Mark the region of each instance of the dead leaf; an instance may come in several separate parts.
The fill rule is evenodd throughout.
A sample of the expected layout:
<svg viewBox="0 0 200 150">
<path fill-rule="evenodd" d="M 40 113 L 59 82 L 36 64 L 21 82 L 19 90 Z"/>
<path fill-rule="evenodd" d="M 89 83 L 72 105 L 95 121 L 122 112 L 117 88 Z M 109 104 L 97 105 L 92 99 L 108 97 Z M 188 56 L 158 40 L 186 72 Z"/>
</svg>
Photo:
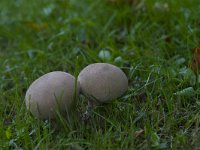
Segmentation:
<svg viewBox="0 0 200 150">
<path fill-rule="evenodd" d="M 195 47 L 192 49 L 193 55 L 192 61 L 189 66 L 190 66 L 190 67 L 193 71 L 197 73 L 198 71 L 199 73 L 200 67 L 200 44 L 196 47 Z"/>
<path fill-rule="evenodd" d="M 141 129 L 139 130 L 134 133 L 134 137 L 136 138 L 140 136 L 145 132 L 143 131 L 145 130 Z"/>
<path fill-rule="evenodd" d="M 192 51 L 195 53 L 200 53 L 200 44 L 196 46 L 197 47 L 192 48 Z"/>
<path fill-rule="evenodd" d="M 30 21 L 26 21 L 25 24 L 27 27 L 33 30 L 39 32 L 37 31 L 41 31 L 47 28 L 48 28 L 48 24 L 45 22 L 39 23 Z"/>
</svg>

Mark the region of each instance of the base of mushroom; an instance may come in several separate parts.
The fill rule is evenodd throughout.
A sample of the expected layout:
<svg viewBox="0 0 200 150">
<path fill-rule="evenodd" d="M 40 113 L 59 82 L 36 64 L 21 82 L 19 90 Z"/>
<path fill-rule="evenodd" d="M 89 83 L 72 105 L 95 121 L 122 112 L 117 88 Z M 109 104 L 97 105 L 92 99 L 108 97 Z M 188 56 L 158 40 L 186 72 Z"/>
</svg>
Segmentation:
<svg viewBox="0 0 200 150">
<path fill-rule="evenodd" d="M 88 103 L 87 108 L 85 112 L 82 116 L 82 120 L 85 121 L 86 121 L 92 116 L 92 112 L 95 107 L 96 106 L 100 104 L 101 103 L 97 103 L 97 102 L 92 100 L 88 100 Z"/>
</svg>

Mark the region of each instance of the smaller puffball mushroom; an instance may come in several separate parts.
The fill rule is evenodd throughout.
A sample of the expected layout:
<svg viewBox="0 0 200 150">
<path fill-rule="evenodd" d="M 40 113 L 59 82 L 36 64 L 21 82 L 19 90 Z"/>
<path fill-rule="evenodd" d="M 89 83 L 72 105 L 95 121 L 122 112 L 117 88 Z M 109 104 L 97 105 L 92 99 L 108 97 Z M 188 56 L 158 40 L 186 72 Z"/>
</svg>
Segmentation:
<svg viewBox="0 0 200 150">
<path fill-rule="evenodd" d="M 28 89 L 25 96 L 25 101 L 27 109 L 35 116 L 39 118 L 46 119 L 50 118 L 48 117 L 54 118 L 57 110 L 62 113 L 66 112 L 69 113 L 74 103 L 75 96 L 79 94 L 79 87 L 78 83 L 76 86 L 76 83 L 75 78 L 71 75 L 65 72 L 58 71 L 54 71 L 46 74 L 42 76 L 33 82 Z"/>
<path fill-rule="evenodd" d="M 86 96 L 89 101 L 88 107 L 92 107 L 97 104 L 102 103 L 108 103 L 115 99 L 119 97 L 127 91 L 128 85 L 128 80 L 124 72 L 119 68 L 113 65 L 106 63 L 97 63 L 86 66 L 82 71 L 81 71 L 78 77 L 78 80 L 80 84 L 81 89 L 81 93 L 85 96 Z"/>
</svg>

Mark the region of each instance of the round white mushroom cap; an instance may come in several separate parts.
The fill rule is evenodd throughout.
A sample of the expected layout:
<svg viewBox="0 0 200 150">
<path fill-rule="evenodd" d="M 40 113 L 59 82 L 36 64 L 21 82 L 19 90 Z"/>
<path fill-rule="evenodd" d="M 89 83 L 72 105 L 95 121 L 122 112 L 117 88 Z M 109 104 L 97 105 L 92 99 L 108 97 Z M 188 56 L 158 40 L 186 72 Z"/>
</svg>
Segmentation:
<svg viewBox="0 0 200 150">
<path fill-rule="evenodd" d="M 86 96 L 89 100 L 94 101 L 98 103 L 106 103 L 111 101 L 119 97 L 128 90 L 128 80 L 124 72 L 119 68 L 113 65 L 106 63 L 96 63 L 87 66 L 81 71 L 78 77 L 78 80 L 80 84 L 82 94 Z"/>
<path fill-rule="evenodd" d="M 75 92 L 78 96 L 79 92 L 79 84 L 75 85 L 75 78 L 71 75 L 65 72 L 58 71 L 54 71 L 46 74 L 42 76 L 33 82 L 28 89 L 25 96 L 25 100 L 27 109 L 35 116 L 39 118 L 48 119 L 50 115 L 50 117 L 54 118 L 55 116 L 55 111 L 59 110 L 61 112 L 69 112 L 74 102 L 75 94 Z M 75 90 L 75 86 L 76 88 L 76 92 Z"/>
</svg>

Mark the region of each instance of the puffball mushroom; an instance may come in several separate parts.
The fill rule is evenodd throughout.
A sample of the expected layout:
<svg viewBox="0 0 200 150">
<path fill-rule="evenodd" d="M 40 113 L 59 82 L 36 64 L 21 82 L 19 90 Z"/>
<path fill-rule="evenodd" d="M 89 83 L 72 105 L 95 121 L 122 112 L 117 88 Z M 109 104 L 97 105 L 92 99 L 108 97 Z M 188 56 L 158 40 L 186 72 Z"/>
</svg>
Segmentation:
<svg viewBox="0 0 200 150">
<path fill-rule="evenodd" d="M 97 104 L 102 103 L 108 103 L 117 98 L 127 91 L 128 85 L 128 80 L 124 72 L 119 68 L 113 65 L 106 63 L 95 63 L 90 65 L 89 65 L 83 69 L 80 73 L 78 77 L 78 80 L 80 84 L 81 89 L 81 93 L 88 98 L 89 102 L 89 105 Z"/>
<path fill-rule="evenodd" d="M 79 92 L 79 85 L 76 86 L 75 78 L 71 75 L 65 72 L 58 71 L 54 71 L 46 74 L 42 76 L 33 82 L 28 89 L 25 96 L 25 101 L 27 109 L 35 116 L 39 118 L 46 119 L 50 118 L 49 117 L 49 116 L 53 118 L 55 117 L 55 111 L 59 110 L 61 113 L 65 112 L 69 112 L 74 102 L 75 95 L 75 91 L 78 96 Z"/>
</svg>

